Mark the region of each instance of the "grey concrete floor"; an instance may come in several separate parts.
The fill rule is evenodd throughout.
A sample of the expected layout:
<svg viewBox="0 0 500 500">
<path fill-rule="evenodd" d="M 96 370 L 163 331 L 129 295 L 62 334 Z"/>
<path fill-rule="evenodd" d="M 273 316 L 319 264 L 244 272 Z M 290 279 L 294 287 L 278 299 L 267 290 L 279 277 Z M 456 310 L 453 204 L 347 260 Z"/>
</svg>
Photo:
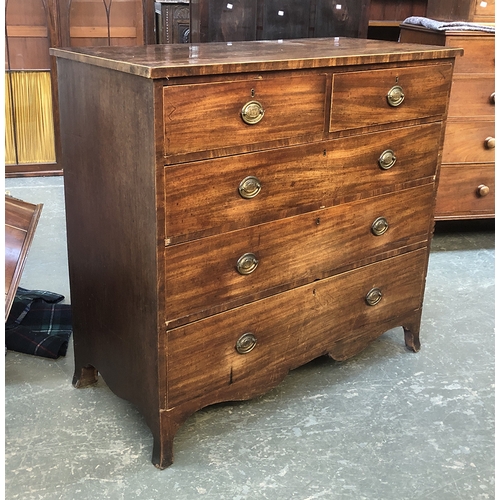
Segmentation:
<svg viewBox="0 0 500 500">
<path fill-rule="evenodd" d="M 356 357 L 341 363 L 322 358 L 291 372 L 281 385 L 262 397 L 247 402 L 218 404 L 195 413 L 179 430 L 174 441 L 175 462 L 163 472 L 151 465 L 152 437 L 141 415 L 127 402 L 113 395 L 101 378 L 95 387 L 77 390 L 70 385 L 73 372 L 72 344 L 65 358 L 50 360 L 8 351 L 5 360 L 5 474 L 7 499 L 70 499 L 154 500 L 159 499 L 262 500 L 362 499 L 375 500 L 465 500 L 494 499 L 494 230 L 489 224 L 475 223 L 437 232 L 432 245 L 421 332 L 422 350 L 416 354 L 405 350 L 402 328 L 389 331 Z M 64 294 L 70 303 L 65 236 L 63 183 L 60 177 L 7 179 L 4 186 L 13 196 L 45 205 L 21 283 L 24 288 L 44 289 Z"/>
</svg>

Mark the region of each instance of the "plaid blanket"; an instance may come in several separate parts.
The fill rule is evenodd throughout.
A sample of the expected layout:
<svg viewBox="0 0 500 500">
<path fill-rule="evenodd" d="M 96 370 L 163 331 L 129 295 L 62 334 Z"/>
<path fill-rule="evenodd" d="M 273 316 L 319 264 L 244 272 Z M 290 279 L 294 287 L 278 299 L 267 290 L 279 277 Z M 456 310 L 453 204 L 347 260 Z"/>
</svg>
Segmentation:
<svg viewBox="0 0 500 500">
<path fill-rule="evenodd" d="M 63 295 L 41 290 L 28 290 L 18 287 L 13 304 L 5 326 L 5 340 L 7 349 L 29 354 L 55 359 L 66 354 L 70 337 L 72 333 L 71 305 L 58 303 L 64 299 Z"/>
</svg>

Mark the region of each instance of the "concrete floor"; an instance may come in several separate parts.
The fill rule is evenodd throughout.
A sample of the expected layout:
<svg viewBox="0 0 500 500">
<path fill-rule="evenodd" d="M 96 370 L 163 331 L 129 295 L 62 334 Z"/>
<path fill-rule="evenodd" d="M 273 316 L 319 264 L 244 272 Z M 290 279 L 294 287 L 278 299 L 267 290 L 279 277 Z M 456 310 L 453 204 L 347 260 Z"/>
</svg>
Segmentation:
<svg viewBox="0 0 500 500">
<path fill-rule="evenodd" d="M 422 349 L 417 355 L 405 350 L 402 329 L 388 331 L 361 354 L 342 364 L 322 358 L 294 371 L 275 390 L 253 401 L 215 405 L 197 412 L 179 429 L 174 442 L 175 462 L 163 472 L 151 465 L 152 437 L 142 417 L 133 406 L 112 394 L 101 378 L 95 388 L 75 389 L 71 384 L 73 371 L 72 344 L 65 359 L 49 360 L 8 351 L 5 360 L 5 474 L 7 499 L 68 499 L 154 500 L 159 499 L 262 500 L 362 499 L 375 500 L 472 500 L 494 499 L 494 233 L 492 224 L 476 223 L 437 230 L 432 246 L 421 333 Z M 4 186 L 16 197 L 45 205 L 20 286 L 44 289 L 64 294 L 70 303 L 66 251 L 62 177 L 7 179 Z"/>
</svg>

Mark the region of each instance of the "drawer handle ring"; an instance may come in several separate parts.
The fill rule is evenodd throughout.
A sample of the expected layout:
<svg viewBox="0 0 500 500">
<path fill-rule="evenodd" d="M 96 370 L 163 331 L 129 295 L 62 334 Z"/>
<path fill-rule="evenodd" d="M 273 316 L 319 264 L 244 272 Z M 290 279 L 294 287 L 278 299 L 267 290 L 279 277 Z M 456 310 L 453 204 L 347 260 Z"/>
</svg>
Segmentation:
<svg viewBox="0 0 500 500">
<path fill-rule="evenodd" d="M 246 253 L 239 258 L 237 262 L 237 271 L 242 275 L 248 275 L 255 271 L 257 267 L 259 262 L 254 253 Z"/>
<path fill-rule="evenodd" d="M 256 124 L 261 121 L 264 115 L 264 109 L 262 105 L 257 101 L 250 101 L 244 105 L 241 111 L 241 115 L 244 122 L 250 125 Z"/>
<path fill-rule="evenodd" d="M 404 92 L 402 87 L 398 85 L 392 87 L 389 91 L 387 95 L 387 100 L 389 105 L 393 107 L 397 107 L 397 106 L 401 105 L 404 100 L 405 96 Z"/>
<path fill-rule="evenodd" d="M 366 303 L 370 306 L 374 306 L 378 304 L 381 301 L 382 297 L 382 291 L 378 288 L 372 288 L 367 294 L 365 298 Z"/>
<path fill-rule="evenodd" d="M 378 217 L 372 224 L 371 229 L 372 233 L 376 236 L 380 236 L 387 232 L 387 231 L 389 227 L 388 220 L 383 217 Z"/>
<path fill-rule="evenodd" d="M 385 170 L 392 168 L 395 164 L 397 160 L 393 150 L 388 149 L 388 150 L 383 151 L 379 158 L 378 163 L 380 167 L 381 168 Z"/>
<path fill-rule="evenodd" d="M 478 186 L 476 192 L 479 197 L 484 197 L 488 195 L 490 191 L 489 187 L 485 185 L 482 184 Z"/>
<path fill-rule="evenodd" d="M 247 176 L 240 182 L 238 190 L 241 197 L 247 199 L 251 199 L 255 197 L 260 193 L 261 189 L 261 184 L 258 178 L 254 176 Z"/>
<path fill-rule="evenodd" d="M 240 354 L 246 354 L 253 350 L 257 343 L 257 338 L 251 333 L 245 333 L 237 340 L 236 345 L 236 351 Z"/>
</svg>

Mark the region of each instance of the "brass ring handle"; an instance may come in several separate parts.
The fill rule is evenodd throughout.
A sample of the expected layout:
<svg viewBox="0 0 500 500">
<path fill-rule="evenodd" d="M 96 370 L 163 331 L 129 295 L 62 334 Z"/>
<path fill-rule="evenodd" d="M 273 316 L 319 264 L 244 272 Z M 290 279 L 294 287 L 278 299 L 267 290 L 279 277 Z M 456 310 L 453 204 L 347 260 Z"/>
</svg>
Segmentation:
<svg viewBox="0 0 500 500">
<path fill-rule="evenodd" d="M 257 343 L 257 338 L 251 333 L 245 333 L 237 340 L 236 345 L 236 351 L 240 354 L 244 354 L 248 353 L 254 349 Z"/>
<path fill-rule="evenodd" d="M 372 224 L 371 229 L 372 233 L 376 236 L 380 236 L 382 235 L 388 230 L 389 226 L 388 221 L 383 217 L 378 217 Z"/>
<path fill-rule="evenodd" d="M 244 105 L 241 111 L 241 115 L 244 122 L 250 125 L 256 124 L 261 121 L 264 115 L 264 109 L 262 105 L 257 101 L 250 101 Z"/>
<path fill-rule="evenodd" d="M 238 189 L 241 196 L 246 199 L 250 199 L 253 198 L 259 194 L 261 190 L 261 184 L 258 178 L 254 176 L 246 176 L 240 183 Z"/>
<path fill-rule="evenodd" d="M 257 267 L 259 262 L 254 253 L 246 253 L 239 258 L 236 266 L 238 272 L 242 275 L 248 275 L 254 272 Z"/>
<path fill-rule="evenodd" d="M 488 195 L 490 191 L 490 188 L 487 186 L 482 184 L 477 187 L 476 192 L 479 197 L 484 197 Z"/>
<path fill-rule="evenodd" d="M 495 92 L 493 92 L 490 96 L 490 102 L 493 106 L 495 103 Z"/>
<path fill-rule="evenodd" d="M 366 294 L 365 299 L 366 303 L 370 306 L 374 306 L 378 304 L 381 300 L 383 295 L 381 290 L 378 288 L 373 288 Z"/>
<path fill-rule="evenodd" d="M 381 168 L 385 170 L 389 169 L 394 166 L 397 160 L 393 150 L 388 149 L 388 150 L 383 151 L 379 158 L 378 163 L 380 167 Z"/>
<path fill-rule="evenodd" d="M 495 147 L 495 138 L 493 137 L 487 137 L 484 142 L 484 145 L 486 149 L 494 149 Z"/>
<path fill-rule="evenodd" d="M 389 91 L 387 95 L 387 100 L 389 105 L 395 107 L 401 105 L 404 100 L 405 96 L 404 92 L 402 87 L 398 85 L 392 87 Z"/>
</svg>

